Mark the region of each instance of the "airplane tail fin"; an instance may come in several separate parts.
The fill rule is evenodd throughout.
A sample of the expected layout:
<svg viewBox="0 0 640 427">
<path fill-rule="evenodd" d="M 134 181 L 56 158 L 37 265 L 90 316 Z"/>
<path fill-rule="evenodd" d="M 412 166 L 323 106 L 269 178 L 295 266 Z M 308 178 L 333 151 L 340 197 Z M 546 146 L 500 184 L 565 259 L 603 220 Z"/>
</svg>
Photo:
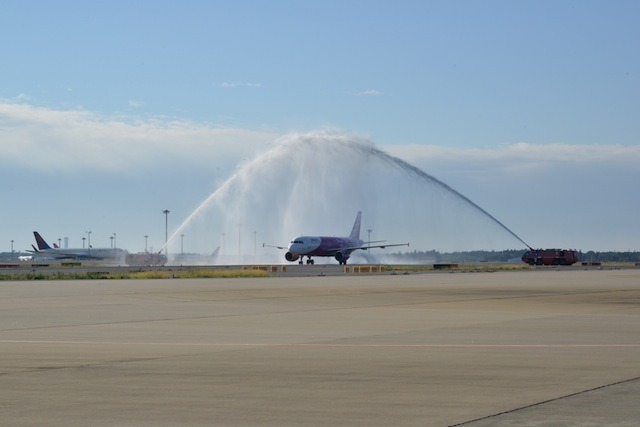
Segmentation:
<svg viewBox="0 0 640 427">
<path fill-rule="evenodd" d="M 358 213 L 351 232 L 350 237 L 350 238 L 355 239 L 359 239 L 360 237 L 361 219 L 362 213 L 360 210 Z"/>
<path fill-rule="evenodd" d="M 52 249 L 40 235 L 37 231 L 34 231 L 35 241 L 36 239 L 37 245 L 39 250 L 48 249 Z"/>
</svg>

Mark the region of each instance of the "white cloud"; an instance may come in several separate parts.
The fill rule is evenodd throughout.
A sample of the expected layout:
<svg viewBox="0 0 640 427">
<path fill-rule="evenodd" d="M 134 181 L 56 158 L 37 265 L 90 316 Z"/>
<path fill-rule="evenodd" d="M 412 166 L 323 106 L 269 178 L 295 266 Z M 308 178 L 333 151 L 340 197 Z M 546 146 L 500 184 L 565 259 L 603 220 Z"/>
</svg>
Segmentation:
<svg viewBox="0 0 640 427">
<path fill-rule="evenodd" d="M 14 98 L 15 101 L 18 102 L 26 102 L 30 100 L 30 98 L 27 94 L 21 93 L 15 97 Z"/>
<path fill-rule="evenodd" d="M 128 105 L 130 109 L 137 109 L 141 108 L 145 105 L 144 102 L 135 100 L 134 101 L 133 99 L 128 101 Z"/>
<path fill-rule="evenodd" d="M 245 157 L 277 138 L 273 133 L 221 127 L 169 118 L 154 117 L 145 119 L 125 116 L 106 116 L 83 110 L 55 110 L 23 104 L 0 102 L 0 135 L 3 147 L 3 155 L 0 159 L 0 164 L 57 172 L 87 170 L 122 173 L 159 168 L 181 160 L 194 166 L 205 167 L 211 163 L 212 159 Z"/>
<path fill-rule="evenodd" d="M 256 88 L 261 88 L 262 84 L 261 83 L 239 82 L 224 82 L 220 85 L 224 88 L 230 89 L 235 88 L 241 87 Z"/>
<path fill-rule="evenodd" d="M 640 164 L 640 146 L 631 146 L 615 144 L 607 145 L 576 145 L 560 144 L 538 145 L 522 142 L 511 144 L 502 144 L 495 147 L 482 149 L 473 148 L 448 147 L 433 145 L 390 145 L 383 148 L 389 152 L 430 169 L 449 170 L 452 166 L 461 172 L 465 170 L 475 171 L 479 168 L 489 171 L 499 170 L 515 172 L 522 175 L 527 174 L 539 174 L 550 168 L 561 166 L 588 164 L 601 164 L 605 162 Z"/>
<path fill-rule="evenodd" d="M 365 90 L 358 93 L 358 95 L 363 96 L 375 96 L 382 95 L 383 93 L 383 92 L 373 89 L 368 89 L 370 90 Z"/>
</svg>

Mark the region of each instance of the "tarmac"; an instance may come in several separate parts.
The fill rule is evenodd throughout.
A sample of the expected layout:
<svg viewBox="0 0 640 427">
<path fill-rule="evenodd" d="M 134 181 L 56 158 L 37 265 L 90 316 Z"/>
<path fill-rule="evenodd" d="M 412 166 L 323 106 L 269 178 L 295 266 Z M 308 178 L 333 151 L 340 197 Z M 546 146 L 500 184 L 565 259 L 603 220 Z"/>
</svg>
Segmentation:
<svg viewBox="0 0 640 427">
<path fill-rule="evenodd" d="M 640 408 L 640 270 L 582 270 L 577 268 L 493 273 L 454 273 L 302 276 L 243 279 L 106 280 L 82 281 L 1 281 L 0 288 L 0 412 L 4 426 L 134 426 L 213 425 L 256 426 L 388 425 L 405 426 L 565 426 L 638 425 Z"/>
</svg>

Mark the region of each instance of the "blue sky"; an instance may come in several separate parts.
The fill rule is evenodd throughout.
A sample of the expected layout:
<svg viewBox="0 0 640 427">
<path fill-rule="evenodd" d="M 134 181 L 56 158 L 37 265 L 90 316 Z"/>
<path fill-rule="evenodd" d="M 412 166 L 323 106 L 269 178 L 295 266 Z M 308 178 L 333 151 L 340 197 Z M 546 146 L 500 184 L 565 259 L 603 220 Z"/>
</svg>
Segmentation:
<svg viewBox="0 0 640 427">
<path fill-rule="evenodd" d="M 6 39 L 2 94 L 6 99 L 25 93 L 36 103 L 56 108 L 84 108 L 105 113 L 124 112 L 173 116 L 231 126 L 285 130 L 331 125 L 369 134 L 381 143 L 433 143 L 468 146 L 525 140 L 540 143 L 600 143 L 606 138 L 623 144 L 635 143 L 634 135 L 622 130 L 634 125 L 638 107 L 637 56 L 633 53 L 638 34 L 637 21 L 639 7 L 635 2 L 545 1 L 519 2 L 401 2 L 261 2 L 25 2 L 11 2 L 3 8 L 2 30 Z"/>
<path fill-rule="evenodd" d="M 638 54 L 640 4 L 634 1 L 410 1 L 388 2 L 362 1 L 76 2 L 6 1 L 0 19 L 1 54 L 0 89 L 0 143 L 5 154 L 0 159 L 1 197 L 7 207 L 0 215 L 0 251 L 13 239 L 21 250 L 31 245 L 31 232 L 35 227 L 54 235 L 78 236 L 88 229 L 105 236 L 117 231 L 122 248 L 140 250 L 141 235 L 148 234 L 161 242 L 164 225 L 160 210 L 170 208 L 179 223 L 244 161 L 267 149 L 285 134 L 331 128 L 368 138 L 377 146 L 426 170 L 467 196 L 538 246 L 564 246 L 604 250 L 640 250 L 637 221 L 640 148 L 640 58 Z M 546 225 L 552 217 L 571 217 L 564 225 Z M 524 220 L 538 212 L 543 221 Z"/>
</svg>

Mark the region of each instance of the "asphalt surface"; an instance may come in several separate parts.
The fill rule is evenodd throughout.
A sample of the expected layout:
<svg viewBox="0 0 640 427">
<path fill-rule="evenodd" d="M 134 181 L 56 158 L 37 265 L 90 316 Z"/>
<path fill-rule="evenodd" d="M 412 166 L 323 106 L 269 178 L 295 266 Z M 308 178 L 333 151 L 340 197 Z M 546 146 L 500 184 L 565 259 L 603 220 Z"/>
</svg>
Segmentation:
<svg viewBox="0 0 640 427">
<path fill-rule="evenodd" d="M 3 425 L 110 425 L 279 425 L 466 425 L 470 426 L 521 425 L 632 426 L 640 417 L 640 270 L 553 270 L 514 272 L 299 276 L 248 279 L 130 280 L 0 282 L 0 409 Z"/>
<path fill-rule="evenodd" d="M 0 273 L 6 277 L 13 275 L 18 276 L 32 273 L 45 275 L 53 275 L 57 273 L 72 275 L 79 275 L 89 273 L 95 273 L 116 274 L 128 272 L 153 271 L 175 272 L 193 270 L 245 270 L 262 269 L 278 277 L 303 277 L 352 274 L 361 274 L 359 269 L 368 268 L 367 272 L 370 273 L 373 268 L 375 273 L 384 272 L 385 266 L 371 265 L 364 266 L 354 265 L 343 266 L 336 264 L 299 265 L 296 263 L 267 265 L 261 264 L 255 265 L 251 264 L 237 265 L 176 265 L 154 266 L 125 266 L 105 265 L 99 262 L 84 261 L 75 263 L 68 263 L 57 261 L 46 261 L 44 262 L 14 263 L 0 263 Z"/>
</svg>

